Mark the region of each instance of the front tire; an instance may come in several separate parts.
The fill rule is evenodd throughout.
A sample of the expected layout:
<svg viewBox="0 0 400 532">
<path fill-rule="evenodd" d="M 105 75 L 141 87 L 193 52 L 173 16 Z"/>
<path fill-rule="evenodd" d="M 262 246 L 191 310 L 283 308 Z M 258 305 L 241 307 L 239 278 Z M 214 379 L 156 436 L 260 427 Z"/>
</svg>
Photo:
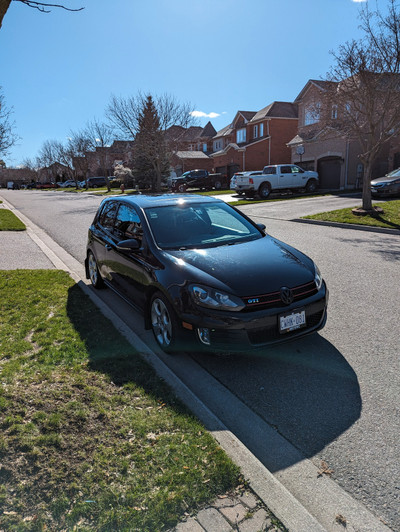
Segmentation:
<svg viewBox="0 0 400 532">
<path fill-rule="evenodd" d="M 172 354 L 178 345 L 178 332 L 179 328 L 175 312 L 174 311 L 166 298 L 161 292 L 157 292 L 152 296 L 150 307 L 150 315 L 151 325 L 156 342 L 163 351 L 169 354 Z"/>
<path fill-rule="evenodd" d="M 214 186 L 215 190 L 221 190 L 222 188 L 222 182 L 218 180 L 217 179 L 214 183 Z"/>
<path fill-rule="evenodd" d="M 187 188 L 186 184 L 180 184 L 178 187 L 178 191 L 181 193 L 185 193 L 187 189 Z"/>
<path fill-rule="evenodd" d="M 315 179 L 311 179 L 307 182 L 306 187 L 306 192 L 308 193 L 312 193 L 316 191 L 317 187 L 317 183 Z"/>
<path fill-rule="evenodd" d="M 263 183 L 260 187 L 258 193 L 261 199 L 266 199 L 270 196 L 271 192 L 271 185 L 268 183 Z"/>
<path fill-rule="evenodd" d="M 99 289 L 103 288 L 104 286 L 104 282 L 100 275 L 98 267 L 97 262 L 93 253 L 90 251 L 88 254 L 88 270 L 90 281 L 94 288 Z"/>
</svg>

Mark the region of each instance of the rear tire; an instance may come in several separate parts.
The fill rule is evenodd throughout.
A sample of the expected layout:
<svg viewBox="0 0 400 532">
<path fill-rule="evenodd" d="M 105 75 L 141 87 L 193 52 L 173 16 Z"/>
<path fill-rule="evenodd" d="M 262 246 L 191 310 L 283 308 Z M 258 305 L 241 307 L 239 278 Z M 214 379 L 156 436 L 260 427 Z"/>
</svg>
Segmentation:
<svg viewBox="0 0 400 532">
<path fill-rule="evenodd" d="M 270 196 L 271 192 L 271 185 L 267 182 L 260 185 L 258 192 L 259 196 L 263 199 L 267 199 Z"/>
<path fill-rule="evenodd" d="M 218 180 L 217 179 L 214 183 L 214 186 L 215 190 L 221 190 L 222 188 L 222 182 Z"/>
<path fill-rule="evenodd" d="M 181 194 L 182 193 L 186 192 L 187 188 L 186 184 L 182 184 L 178 185 L 178 190 Z"/>
<path fill-rule="evenodd" d="M 90 281 L 94 288 L 99 289 L 103 288 L 104 286 L 104 282 L 100 275 L 98 267 L 97 262 L 93 253 L 90 251 L 88 254 L 88 270 Z"/>
</svg>

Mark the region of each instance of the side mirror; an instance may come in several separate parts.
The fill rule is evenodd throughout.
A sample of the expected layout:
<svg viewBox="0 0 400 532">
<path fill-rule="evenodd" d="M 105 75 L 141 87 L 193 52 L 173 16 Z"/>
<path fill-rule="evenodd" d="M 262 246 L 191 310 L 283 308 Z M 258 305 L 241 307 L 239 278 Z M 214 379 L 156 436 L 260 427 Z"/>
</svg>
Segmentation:
<svg viewBox="0 0 400 532">
<path fill-rule="evenodd" d="M 116 246 L 119 251 L 131 251 L 139 249 L 140 247 L 138 240 L 134 239 L 128 239 L 126 240 L 120 241 Z"/>
<path fill-rule="evenodd" d="M 265 225 L 261 223 L 257 223 L 256 226 L 257 224 L 258 229 L 262 231 L 263 232 L 265 232 L 266 228 L 266 226 Z"/>
</svg>

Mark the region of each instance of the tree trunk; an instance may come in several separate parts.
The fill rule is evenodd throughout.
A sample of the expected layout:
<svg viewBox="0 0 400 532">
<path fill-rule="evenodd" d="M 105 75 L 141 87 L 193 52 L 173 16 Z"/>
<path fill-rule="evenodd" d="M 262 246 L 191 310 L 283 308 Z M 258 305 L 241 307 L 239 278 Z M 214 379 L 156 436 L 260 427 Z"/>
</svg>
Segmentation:
<svg viewBox="0 0 400 532">
<path fill-rule="evenodd" d="M 362 192 L 362 208 L 367 211 L 372 211 L 371 183 L 372 165 L 370 161 L 364 163 L 363 191 Z"/>
<path fill-rule="evenodd" d="M 1 29 L 3 19 L 10 5 L 11 1 L 12 0 L 0 0 L 0 27 Z"/>
</svg>

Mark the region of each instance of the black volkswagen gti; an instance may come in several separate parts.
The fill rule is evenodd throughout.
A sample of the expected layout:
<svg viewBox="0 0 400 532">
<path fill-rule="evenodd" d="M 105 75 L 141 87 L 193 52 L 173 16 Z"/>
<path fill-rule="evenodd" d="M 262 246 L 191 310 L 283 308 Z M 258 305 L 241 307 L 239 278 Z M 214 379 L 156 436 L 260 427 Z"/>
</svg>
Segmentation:
<svg viewBox="0 0 400 532">
<path fill-rule="evenodd" d="M 152 196 L 142 195 L 106 198 L 101 204 L 89 230 L 87 247 L 86 274 L 95 288 L 101 288 L 105 284 L 114 289 L 142 313 L 146 328 L 151 328 L 160 347 L 168 353 L 187 347 L 217 352 L 243 352 L 298 338 L 325 327 L 327 315 L 328 290 L 317 267 L 312 260 L 299 251 L 265 233 L 265 226 L 254 222 L 236 209 L 217 199 L 198 195 L 165 194 Z"/>
</svg>

